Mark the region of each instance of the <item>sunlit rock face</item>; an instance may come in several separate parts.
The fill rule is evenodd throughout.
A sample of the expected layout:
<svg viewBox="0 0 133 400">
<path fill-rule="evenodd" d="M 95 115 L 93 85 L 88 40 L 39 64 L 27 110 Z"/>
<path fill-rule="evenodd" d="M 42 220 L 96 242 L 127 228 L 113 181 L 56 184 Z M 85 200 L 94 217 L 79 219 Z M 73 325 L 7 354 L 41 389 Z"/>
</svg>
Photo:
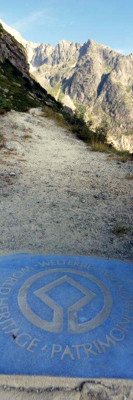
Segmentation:
<svg viewBox="0 0 133 400">
<path fill-rule="evenodd" d="M 128 146 L 132 152 L 131 138 L 133 133 L 133 54 L 125 56 L 113 50 L 109 47 L 90 40 L 83 44 L 75 43 L 64 40 L 62 40 L 54 47 L 49 44 L 39 44 L 27 41 L 15 30 L 9 27 L 2 22 L 3 26 L 24 46 L 30 66 L 30 71 L 43 87 L 47 89 L 55 98 L 60 100 L 65 104 L 66 99 L 68 100 L 68 95 L 72 102 L 71 104 L 74 111 L 75 107 L 84 115 L 86 121 L 91 120 L 93 129 L 101 123 L 108 123 L 109 129 L 109 135 L 123 147 Z M 125 140 L 123 137 L 126 135 Z"/>
</svg>

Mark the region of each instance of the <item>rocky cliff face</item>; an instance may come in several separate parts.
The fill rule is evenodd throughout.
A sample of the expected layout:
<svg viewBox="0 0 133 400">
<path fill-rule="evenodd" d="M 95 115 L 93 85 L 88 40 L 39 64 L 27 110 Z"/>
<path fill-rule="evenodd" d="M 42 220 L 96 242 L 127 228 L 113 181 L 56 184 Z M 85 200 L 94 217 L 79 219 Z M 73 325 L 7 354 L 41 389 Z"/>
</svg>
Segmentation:
<svg viewBox="0 0 133 400">
<path fill-rule="evenodd" d="M 29 67 L 26 50 L 24 48 L 22 44 L 18 43 L 16 39 L 4 29 L 0 23 L 0 114 L 2 114 L 6 111 L 9 111 L 13 109 L 19 111 L 27 111 L 29 108 L 45 106 L 49 102 L 51 107 L 58 111 L 62 108 L 61 104 L 56 102 L 56 100 L 51 96 L 47 94 L 46 90 L 39 85 L 31 76 L 29 72 Z"/>
<path fill-rule="evenodd" d="M 90 40 L 83 45 L 62 41 L 54 48 L 47 46 L 47 56 L 43 58 L 44 50 L 39 47 L 36 51 L 37 56 L 32 58 L 32 63 L 35 68 L 34 74 L 41 84 L 45 88 L 58 99 L 62 101 L 66 95 L 70 97 L 74 104 L 85 116 L 86 120 L 91 120 L 94 128 L 101 123 L 108 123 L 110 136 L 112 136 L 116 144 L 119 135 L 118 146 L 120 148 L 119 143 L 128 143 L 128 148 L 132 148 L 133 120 L 133 54 L 126 56 L 119 54 L 107 47 Z M 126 135 L 126 141 L 122 138 Z"/>
<path fill-rule="evenodd" d="M 28 78 L 29 79 L 30 79 L 29 74 L 29 65 L 26 56 L 26 52 L 23 46 L 19 44 L 19 46 L 18 47 L 18 42 L 9 34 L 2 28 L 2 25 L 0 25 L 0 62 L 2 62 L 5 60 L 10 60 L 10 63 L 14 66 L 21 72 L 23 76 Z"/>
<path fill-rule="evenodd" d="M 118 145 L 118 149 L 121 147 L 120 143 L 128 143 L 128 148 L 132 149 L 133 133 L 133 54 L 126 56 L 120 54 L 108 47 L 97 43 L 92 40 L 88 40 L 85 44 L 73 43 L 63 40 L 54 47 L 50 45 L 32 43 L 24 40 L 23 44 L 25 48 L 32 73 L 42 86 L 48 90 L 57 100 L 61 100 L 65 105 L 65 98 L 70 99 L 72 109 L 76 109 L 85 116 L 86 121 L 91 120 L 93 128 L 102 123 L 107 123 L 109 127 L 109 134 Z M 19 33 L 13 30 L 12 34 L 19 40 Z M 22 44 L 22 36 L 20 39 Z"/>
<path fill-rule="evenodd" d="M 31 59 L 32 60 L 34 53 L 34 49 L 40 45 L 38 43 L 34 43 L 30 41 L 28 41 L 22 38 L 21 34 L 15 29 L 14 29 L 6 24 L 0 19 L 0 23 L 3 27 L 5 31 L 6 31 L 18 41 L 16 42 L 18 42 L 26 49 L 26 53 L 28 57 L 28 62 L 30 63 Z"/>
</svg>

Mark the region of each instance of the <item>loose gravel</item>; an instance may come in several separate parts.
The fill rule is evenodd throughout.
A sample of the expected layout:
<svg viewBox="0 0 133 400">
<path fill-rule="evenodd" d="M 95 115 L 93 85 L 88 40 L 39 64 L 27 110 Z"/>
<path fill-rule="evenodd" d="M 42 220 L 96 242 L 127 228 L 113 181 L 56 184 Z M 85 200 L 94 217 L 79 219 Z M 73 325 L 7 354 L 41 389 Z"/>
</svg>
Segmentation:
<svg viewBox="0 0 133 400">
<path fill-rule="evenodd" d="M 123 163 L 112 159 L 106 154 L 92 152 L 82 141 L 78 140 L 68 131 L 57 126 L 54 121 L 42 117 L 40 109 L 33 109 L 26 113 L 20 113 L 13 111 L 1 117 L 1 132 L 5 138 L 5 148 L 1 149 L 0 164 L 1 173 L 0 190 L 0 201 L 1 223 L 0 246 L 1 254 L 23 251 L 47 254 L 58 254 L 91 255 L 124 260 L 133 258 L 132 247 L 132 213 L 131 204 L 133 195 L 132 190 L 132 179 L 126 179 L 132 172 L 132 162 Z M 125 234 L 117 235 L 112 231 L 120 225 L 127 229 Z"/>
</svg>

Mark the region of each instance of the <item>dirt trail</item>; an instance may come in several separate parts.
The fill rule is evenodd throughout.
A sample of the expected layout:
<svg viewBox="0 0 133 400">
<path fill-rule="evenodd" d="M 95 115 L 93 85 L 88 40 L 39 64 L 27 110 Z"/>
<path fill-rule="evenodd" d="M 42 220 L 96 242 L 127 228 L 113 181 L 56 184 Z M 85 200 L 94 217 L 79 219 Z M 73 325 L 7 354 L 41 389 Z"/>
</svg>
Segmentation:
<svg viewBox="0 0 133 400">
<path fill-rule="evenodd" d="M 40 116 L 40 110 L 32 110 L 28 113 L 18 113 L 13 111 L 1 117 L 1 133 L 5 138 L 5 147 L 1 148 L 0 163 L 1 174 L 0 189 L 0 221 L 1 225 L 0 240 L 0 254 L 31 251 L 35 253 L 54 254 L 72 254 L 89 256 L 90 255 L 120 259 L 132 259 L 131 240 L 131 230 L 120 236 L 115 236 L 111 230 L 121 222 L 127 228 L 131 228 L 131 192 L 132 180 L 127 180 L 127 175 L 131 174 L 131 163 L 122 164 L 116 161 L 109 161 L 107 154 L 95 153 L 88 149 L 84 143 L 74 138 L 70 132 L 56 126 L 55 122 Z M 101 381 L 97 382 L 83 383 L 81 387 L 74 390 L 49 388 L 46 390 L 36 389 L 11 388 L 4 384 L 0 388 L 0 400 L 17 399 L 50 400 L 54 399 L 59 400 L 104 400 L 133 400 L 133 386 L 131 382 Z"/>
<path fill-rule="evenodd" d="M 0 207 L 1 221 L 0 244 L 1 254 L 5 254 L 10 252 L 29 251 L 37 253 L 56 254 L 92 255 L 120 259 L 132 259 L 131 235 L 131 196 L 132 180 L 127 179 L 127 175 L 131 174 L 132 166 L 130 162 L 124 164 L 114 160 L 109 161 L 107 154 L 95 153 L 88 149 L 84 143 L 78 140 L 68 131 L 57 126 L 55 122 L 41 116 L 40 110 L 36 109 L 26 113 L 18 113 L 13 111 L 1 117 L 1 133 L 5 135 L 6 140 L 5 144 L 6 148 L 1 149 L 0 162 L 1 175 L 0 188 Z M 112 229 L 121 223 L 130 230 L 125 234 L 118 236 L 113 233 Z"/>
</svg>

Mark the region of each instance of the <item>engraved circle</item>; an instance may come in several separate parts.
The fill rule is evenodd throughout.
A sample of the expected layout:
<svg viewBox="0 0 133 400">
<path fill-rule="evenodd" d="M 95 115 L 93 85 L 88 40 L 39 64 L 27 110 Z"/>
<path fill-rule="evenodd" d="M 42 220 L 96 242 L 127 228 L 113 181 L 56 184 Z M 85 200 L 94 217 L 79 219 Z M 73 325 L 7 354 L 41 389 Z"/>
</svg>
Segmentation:
<svg viewBox="0 0 133 400">
<path fill-rule="evenodd" d="M 92 330 L 104 323 L 110 314 L 112 308 L 113 300 L 110 292 L 102 282 L 97 278 L 89 273 L 73 269 L 69 270 L 68 268 L 58 268 L 40 272 L 29 278 L 25 282 L 19 291 L 18 298 L 18 303 L 22 313 L 31 323 L 40 328 L 46 331 L 57 333 L 62 330 L 63 312 L 63 308 L 56 303 L 55 301 L 45 294 L 44 297 L 45 303 L 51 307 L 54 311 L 53 321 L 49 322 L 41 318 L 34 312 L 33 312 L 28 304 L 27 299 L 28 292 L 33 283 L 42 277 L 55 273 L 64 272 L 62 273 L 76 274 L 89 279 L 99 287 L 102 293 L 104 298 L 104 302 L 103 307 L 94 318 L 86 322 L 82 323 L 77 323 L 77 313 L 80 309 L 82 307 L 82 303 L 86 304 L 87 294 L 82 301 L 82 299 L 69 308 L 68 316 L 69 316 L 68 326 L 71 333 L 79 334 L 87 332 Z M 82 292 L 86 293 L 87 289 L 82 285 Z M 81 289 L 81 286 L 77 281 L 73 281 L 76 282 Z M 44 289 L 45 293 L 47 291 Z M 79 306 L 81 302 L 81 307 Z"/>
</svg>

